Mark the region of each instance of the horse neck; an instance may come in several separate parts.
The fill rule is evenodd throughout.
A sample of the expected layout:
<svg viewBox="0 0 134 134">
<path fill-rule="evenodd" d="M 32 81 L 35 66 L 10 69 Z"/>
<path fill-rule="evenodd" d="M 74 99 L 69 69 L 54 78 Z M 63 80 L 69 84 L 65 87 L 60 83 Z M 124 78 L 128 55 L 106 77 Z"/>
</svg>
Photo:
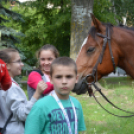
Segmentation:
<svg viewBox="0 0 134 134">
<path fill-rule="evenodd" d="M 134 38 L 133 40 L 134 36 L 134 31 L 122 29 L 120 28 L 118 28 L 122 30 L 120 31 L 119 29 L 116 33 L 115 38 L 115 42 L 117 42 L 116 44 L 119 52 L 118 59 L 118 61 L 117 66 L 118 66 L 125 70 L 127 74 L 129 74 L 133 79 L 134 77 L 134 59 L 133 61 L 134 57 Z"/>
</svg>

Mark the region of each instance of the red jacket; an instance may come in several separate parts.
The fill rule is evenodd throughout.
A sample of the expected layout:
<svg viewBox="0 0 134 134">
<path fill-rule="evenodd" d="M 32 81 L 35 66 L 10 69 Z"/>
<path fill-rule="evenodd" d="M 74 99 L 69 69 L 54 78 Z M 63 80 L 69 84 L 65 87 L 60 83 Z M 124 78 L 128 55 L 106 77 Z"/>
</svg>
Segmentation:
<svg viewBox="0 0 134 134">
<path fill-rule="evenodd" d="M 5 90 L 9 89 L 12 83 L 11 78 L 8 72 L 6 67 L 6 63 L 2 60 L 0 58 L 0 91 L 1 89 L 7 91 Z"/>
</svg>

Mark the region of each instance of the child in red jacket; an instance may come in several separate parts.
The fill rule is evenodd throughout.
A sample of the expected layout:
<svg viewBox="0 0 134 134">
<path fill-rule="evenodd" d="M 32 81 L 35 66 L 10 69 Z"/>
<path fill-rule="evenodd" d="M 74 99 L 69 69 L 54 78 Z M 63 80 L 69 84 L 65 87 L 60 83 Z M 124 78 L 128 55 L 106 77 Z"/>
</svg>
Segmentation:
<svg viewBox="0 0 134 134">
<path fill-rule="evenodd" d="M 6 67 L 6 63 L 2 60 L 5 60 L 5 59 L 6 55 L 3 51 L 0 51 L 0 90 L 5 90 L 5 91 L 10 88 L 10 87 L 12 84 L 12 82 L 10 76 Z M 8 60 L 10 59 L 6 59 L 7 60 Z"/>
</svg>

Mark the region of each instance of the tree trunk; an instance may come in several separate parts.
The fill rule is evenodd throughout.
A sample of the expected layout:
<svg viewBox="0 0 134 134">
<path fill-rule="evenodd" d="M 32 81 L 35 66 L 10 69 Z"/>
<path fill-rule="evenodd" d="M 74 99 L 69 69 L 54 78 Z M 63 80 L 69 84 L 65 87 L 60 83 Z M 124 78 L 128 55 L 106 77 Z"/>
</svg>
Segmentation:
<svg viewBox="0 0 134 134">
<path fill-rule="evenodd" d="M 90 29 L 91 25 L 91 18 L 90 13 L 94 12 L 93 11 L 93 0 L 71 0 L 72 8 L 71 26 L 71 40 L 70 45 L 71 43 L 70 48 L 70 57 L 74 59 L 75 60 L 82 44 L 85 38 L 87 37 L 89 29 Z"/>
</svg>

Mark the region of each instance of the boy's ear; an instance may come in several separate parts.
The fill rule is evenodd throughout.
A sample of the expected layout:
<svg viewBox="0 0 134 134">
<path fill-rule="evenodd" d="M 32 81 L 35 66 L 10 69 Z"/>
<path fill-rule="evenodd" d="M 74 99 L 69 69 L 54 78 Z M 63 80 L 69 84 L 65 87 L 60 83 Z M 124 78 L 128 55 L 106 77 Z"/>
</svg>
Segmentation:
<svg viewBox="0 0 134 134">
<path fill-rule="evenodd" d="M 51 75 L 50 78 L 50 82 L 53 84 Z"/>
<path fill-rule="evenodd" d="M 79 76 L 77 74 L 76 78 L 76 82 L 75 83 L 79 82 L 78 81 Z"/>
</svg>

